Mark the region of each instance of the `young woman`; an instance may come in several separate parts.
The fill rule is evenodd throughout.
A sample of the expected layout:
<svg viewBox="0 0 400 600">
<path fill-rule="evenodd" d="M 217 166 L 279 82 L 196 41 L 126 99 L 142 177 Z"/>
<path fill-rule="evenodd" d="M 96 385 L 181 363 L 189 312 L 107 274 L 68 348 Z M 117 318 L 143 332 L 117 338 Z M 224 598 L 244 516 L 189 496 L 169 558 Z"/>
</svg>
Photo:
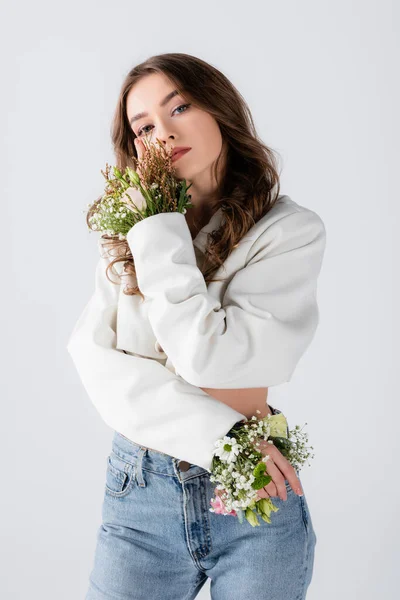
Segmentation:
<svg viewBox="0 0 400 600">
<path fill-rule="evenodd" d="M 267 471 L 273 480 L 258 495 L 273 498 L 280 511 L 254 529 L 244 520 L 209 512 L 215 486 L 209 478 L 215 440 L 224 436 L 237 421 L 280 411 L 267 405 L 268 388 L 289 381 L 299 360 L 313 339 L 319 320 L 316 292 L 326 241 L 325 227 L 318 214 L 279 193 L 279 179 L 272 151 L 258 139 L 249 110 L 239 92 L 218 69 L 191 55 L 171 53 L 152 57 L 131 70 L 123 83 L 114 119 L 112 135 L 117 165 L 123 169 L 144 152 L 143 139 L 162 141 L 167 149 L 174 148 L 176 173 L 190 184 L 192 208 L 185 213 L 160 213 L 135 224 L 124 240 L 102 237 L 94 292 L 74 328 L 67 347 L 87 392 L 105 422 L 115 430 L 107 465 L 102 518 L 86 600 L 126 599 L 183 600 L 194 598 L 209 577 L 213 600 L 260 598 L 295 600 L 304 599 L 312 576 L 316 536 L 298 473 L 276 447 L 268 445 Z M 108 277 L 114 271 L 116 282 Z"/>
</svg>

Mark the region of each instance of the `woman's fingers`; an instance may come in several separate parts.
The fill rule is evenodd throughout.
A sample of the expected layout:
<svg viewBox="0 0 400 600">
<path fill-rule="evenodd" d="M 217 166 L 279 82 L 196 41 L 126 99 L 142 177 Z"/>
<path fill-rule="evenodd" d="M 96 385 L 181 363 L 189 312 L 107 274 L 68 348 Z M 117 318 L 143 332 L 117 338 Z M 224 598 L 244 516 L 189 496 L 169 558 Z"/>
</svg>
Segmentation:
<svg viewBox="0 0 400 600">
<path fill-rule="evenodd" d="M 287 500 L 287 492 L 285 484 L 285 478 L 279 468 L 277 467 L 272 458 L 270 458 L 266 463 L 266 472 L 272 477 L 272 481 L 265 487 L 266 491 L 271 495 L 274 495 L 274 487 L 276 491 L 276 494 L 283 500 Z"/>
<path fill-rule="evenodd" d="M 257 495 L 261 498 L 277 497 L 279 495 L 276 487 L 273 481 L 271 481 L 268 485 L 258 490 L 257 491 Z"/>
<path fill-rule="evenodd" d="M 299 494 L 303 494 L 301 483 L 294 468 L 286 458 L 278 449 L 274 444 L 270 444 L 262 441 L 260 445 L 260 451 L 264 456 L 267 454 L 271 456 L 272 461 L 268 460 L 266 463 L 266 469 L 268 473 L 272 478 L 281 497 L 284 493 L 286 499 L 286 492 L 285 479 L 287 480 L 294 491 Z"/>
<path fill-rule="evenodd" d="M 140 139 L 137 136 L 134 140 L 135 146 L 137 151 L 138 159 L 140 160 L 143 158 L 144 152 L 145 151 L 144 146 Z"/>
<path fill-rule="evenodd" d="M 137 136 L 134 140 L 135 145 L 137 153 L 137 158 L 139 162 L 141 161 L 143 157 L 146 150 L 143 143 Z M 138 163 L 136 170 L 138 173 L 141 177 L 141 173 L 139 164 Z"/>
</svg>

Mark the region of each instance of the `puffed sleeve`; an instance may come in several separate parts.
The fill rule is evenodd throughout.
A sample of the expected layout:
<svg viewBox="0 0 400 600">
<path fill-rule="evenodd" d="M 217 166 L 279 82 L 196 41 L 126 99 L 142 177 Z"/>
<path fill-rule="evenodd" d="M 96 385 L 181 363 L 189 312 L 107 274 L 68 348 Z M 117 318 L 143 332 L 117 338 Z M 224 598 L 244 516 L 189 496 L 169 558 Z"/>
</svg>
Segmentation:
<svg viewBox="0 0 400 600">
<path fill-rule="evenodd" d="M 102 256 L 96 265 L 94 291 L 75 324 L 67 342 L 67 350 L 72 359 L 81 381 L 91 401 L 106 424 L 133 441 L 210 470 L 216 440 L 224 436 L 237 421 L 246 420 L 244 415 L 212 397 L 202 390 L 190 384 L 154 359 L 134 356 L 116 348 L 117 340 L 116 326 L 119 290 L 120 286 L 109 282 L 105 273 L 108 259 Z"/>
<path fill-rule="evenodd" d="M 212 388 L 236 388 L 269 387 L 289 381 L 299 360 L 313 339 L 319 320 L 317 297 L 317 282 L 325 249 L 326 233 L 322 219 L 312 210 L 304 207 L 275 220 L 265 228 L 249 249 L 245 266 L 234 274 L 221 301 L 208 294 L 204 277 L 197 266 L 191 235 L 184 215 L 177 212 L 155 214 L 135 224 L 126 235 L 134 258 L 138 284 L 142 292 L 150 302 L 148 316 L 156 337 L 178 372 L 186 381 L 196 386 Z"/>
</svg>

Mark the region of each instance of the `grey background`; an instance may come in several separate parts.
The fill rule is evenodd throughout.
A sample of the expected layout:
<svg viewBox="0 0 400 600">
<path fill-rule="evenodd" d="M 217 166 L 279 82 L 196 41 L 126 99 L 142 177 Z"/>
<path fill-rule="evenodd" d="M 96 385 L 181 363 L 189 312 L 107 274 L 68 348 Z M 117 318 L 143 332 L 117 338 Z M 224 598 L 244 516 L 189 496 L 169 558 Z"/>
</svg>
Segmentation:
<svg viewBox="0 0 400 600">
<path fill-rule="evenodd" d="M 97 235 L 88 233 L 83 216 L 87 205 L 100 193 L 105 162 L 113 163 L 109 131 L 120 85 L 129 68 L 153 54 L 176 51 L 197 55 L 223 70 L 249 102 L 260 136 L 282 156 L 282 192 L 319 213 L 327 228 L 327 248 L 319 285 L 320 325 L 315 338 L 290 383 L 270 389 L 269 401 L 285 412 L 290 424 L 305 424 L 316 457 L 301 473 L 318 539 L 309 600 L 397 598 L 399 553 L 398 497 L 399 349 L 399 251 L 395 236 L 399 221 L 399 6 L 387 1 L 217 2 L 190 3 L 70 1 L 64 4 L 41 0 L 1 4 L 1 102 L 2 318 L 1 437 L 2 449 L 1 530 L 1 597 L 5 599 L 83 600 L 94 554 L 96 532 L 100 523 L 106 460 L 113 433 L 101 420 L 84 391 L 65 348 L 70 331 L 93 290 Z M 197 598 L 209 598 L 208 583 Z"/>
</svg>

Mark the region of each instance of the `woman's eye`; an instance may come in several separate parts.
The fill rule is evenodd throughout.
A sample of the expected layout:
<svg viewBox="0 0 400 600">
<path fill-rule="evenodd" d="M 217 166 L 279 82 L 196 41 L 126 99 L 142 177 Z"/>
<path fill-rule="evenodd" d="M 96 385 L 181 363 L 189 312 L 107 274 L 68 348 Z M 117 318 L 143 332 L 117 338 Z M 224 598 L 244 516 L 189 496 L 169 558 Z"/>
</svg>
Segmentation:
<svg viewBox="0 0 400 600">
<path fill-rule="evenodd" d="M 186 108 L 190 106 L 190 104 L 183 104 L 179 106 L 174 110 L 174 113 L 176 109 L 177 110 L 180 108 Z"/>
<path fill-rule="evenodd" d="M 147 128 L 145 127 L 150 127 L 148 126 L 143 126 L 138 132 L 138 137 L 142 135 L 142 132 Z"/>
<path fill-rule="evenodd" d="M 177 111 L 182 108 L 186 109 L 185 110 L 181 112 L 185 112 L 186 110 L 190 105 L 188 102 L 187 104 L 183 104 L 178 106 L 173 112 Z M 139 129 L 137 136 L 139 137 L 143 132 L 148 133 L 150 132 L 146 131 L 148 132 L 143 131 L 148 127 L 152 127 L 149 125 L 145 125 Z M 181 114 L 183 113 L 179 113 L 177 114 Z"/>
</svg>

